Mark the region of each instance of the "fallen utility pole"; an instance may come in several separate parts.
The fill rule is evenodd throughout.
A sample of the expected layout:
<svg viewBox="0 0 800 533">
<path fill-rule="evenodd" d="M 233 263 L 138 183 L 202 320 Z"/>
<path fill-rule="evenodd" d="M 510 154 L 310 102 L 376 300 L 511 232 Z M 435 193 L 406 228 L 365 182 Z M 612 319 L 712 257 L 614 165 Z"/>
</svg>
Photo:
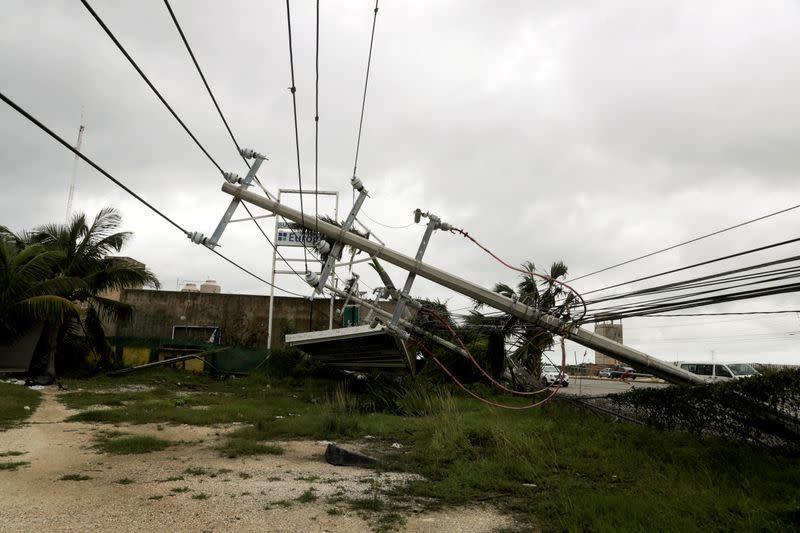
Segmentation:
<svg viewBox="0 0 800 533">
<path fill-rule="evenodd" d="M 399 319 L 399 323 L 404 327 L 423 337 L 432 341 L 447 349 L 469 358 L 470 354 L 462 348 L 454 344 L 415 325 L 410 321 L 403 319 Z M 325 287 L 333 293 L 341 297 L 349 299 L 370 310 L 375 314 L 381 316 L 387 324 L 392 320 L 393 314 L 375 305 L 368 301 L 341 290 L 328 283 Z M 407 361 L 410 371 L 414 372 L 412 361 Z"/>
<path fill-rule="evenodd" d="M 583 346 L 609 354 L 621 361 L 647 370 L 656 376 L 674 384 L 704 384 L 701 377 L 652 357 L 639 351 L 558 319 L 519 302 L 467 281 L 442 270 L 400 253 L 314 217 L 302 216 L 299 211 L 226 182 L 222 187 L 223 192 L 272 212 L 277 215 L 329 236 L 342 243 L 361 250 L 416 275 L 423 277 L 482 303 L 512 315 L 521 320 L 535 324 L 555 334 L 563 336 Z"/>
</svg>

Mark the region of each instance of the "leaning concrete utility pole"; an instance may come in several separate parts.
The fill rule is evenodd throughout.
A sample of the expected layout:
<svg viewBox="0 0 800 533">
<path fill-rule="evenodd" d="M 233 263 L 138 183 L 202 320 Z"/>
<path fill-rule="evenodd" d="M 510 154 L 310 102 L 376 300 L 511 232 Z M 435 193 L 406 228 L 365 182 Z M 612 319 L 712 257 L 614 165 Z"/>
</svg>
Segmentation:
<svg viewBox="0 0 800 533">
<path fill-rule="evenodd" d="M 702 378 L 685 370 L 663 362 L 646 354 L 581 328 L 573 326 L 552 316 L 542 313 L 535 309 L 453 275 L 445 271 L 361 237 L 342 228 L 313 217 L 303 216 L 297 210 L 229 183 L 222 185 L 223 192 L 272 212 L 277 215 L 334 238 L 338 242 L 362 250 L 372 256 L 382 259 L 403 269 L 523 320 L 539 326 L 555 334 L 560 335 L 586 347 L 612 355 L 619 360 L 646 370 L 656 376 L 675 384 L 703 384 Z"/>
</svg>

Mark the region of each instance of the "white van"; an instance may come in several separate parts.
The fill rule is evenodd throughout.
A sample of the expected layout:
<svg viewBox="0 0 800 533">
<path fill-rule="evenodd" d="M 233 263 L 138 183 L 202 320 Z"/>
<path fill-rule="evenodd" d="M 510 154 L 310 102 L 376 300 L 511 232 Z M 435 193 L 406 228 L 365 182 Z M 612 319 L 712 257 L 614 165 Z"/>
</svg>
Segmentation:
<svg viewBox="0 0 800 533">
<path fill-rule="evenodd" d="M 757 375 L 760 373 L 748 364 L 742 363 L 719 363 L 697 362 L 681 362 L 678 366 L 683 369 L 703 377 L 708 382 L 727 381 Z"/>
</svg>

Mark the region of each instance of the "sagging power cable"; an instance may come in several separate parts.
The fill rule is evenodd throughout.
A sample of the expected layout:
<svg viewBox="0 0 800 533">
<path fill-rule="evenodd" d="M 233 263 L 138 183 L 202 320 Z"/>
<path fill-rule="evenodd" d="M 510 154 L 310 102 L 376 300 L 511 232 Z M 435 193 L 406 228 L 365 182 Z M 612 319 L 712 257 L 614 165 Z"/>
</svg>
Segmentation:
<svg viewBox="0 0 800 533">
<path fill-rule="evenodd" d="M 315 229 L 317 234 L 319 234 L 319 230 L 318 226 L 319 216 L 318 202 L 319 194 L 318 178 L 319 148 L 319 52 L 320 20 L 319 13 L 320 1 L 316 0 L 316 22 L 315 45 L 315 115 L 314 119 L 315 123 L 315 192 L 314 196 L 315 200 Z"/>
<path fill-rule="evenodd" d="M 437 313 L 431 309 L 427 309 L 423 308 L 423 311 L 432 316 L 445 327 L 456 340 L 461 348 L 467 356 L 467 357 L 476 369 L 495 386 L 503 391 L 514 395 L 525 396 L 531 396 L 539 394 L 547 390 L 546 388 L 538 389 L 535 391 L 517 391 L 506 387 L 501 383 L 494 379 L 477 361 L 463 342 L 461 338 L 447 321 Z"/>
<path fill-rule="evenodd" d="M 643 316 L 646 318 L 662 318 L 685 317 L 719 316 L 734 316 L 757 315 L 786 314 L 800 314 L 800 309 L 795 310 L 785 310 L 763 311 L 726 312 L 714 313 L 691 313 L 669 314 L 651 314 Z"/>
<path fill-rule="evenodd" d="M 595 299 L 587 301 L 587 305 L 590 306 L 611 301 L 641 296 L 651 295 L 688 289 L 693 289 L 739 281 L 746 281 L 779 274 L 792 276 L 800 273 L 800 266 L 794 266 L 774 269 L 761 272 L 750 272 L 752 271 L 776 265 L 800 260 L 800 255 L 763 263 L 713 274 L 628 292 Z"/>
<path fill-rule="evenodd" d="M 368 59 L 366 69 L 365 79 L 360 116 L 354 160 L 353 177 L 356 177 L 357 173 L 357 169 L 364 117 L 370 71 L 374 40 L 377 16 L 379 8 L 378 5 L 378 0 L 376 0 L 374 10 L 373 21 L 369 47 Z"/>
<path fill-rule="evenodd" d="M 223 169 L 189 129 L 181 118 L 177 114 L 126 50 L 105 23 L 86 0 L 80 0 L 84 6 L 113 42 L 153 92 L 183 128 L 186 132 L 214 166 L 218 169 L 221 174 L 224 174 Z"/>
<path fill-rule="evenodd" d="M 294 69 L 292 35 L 290 8 L 290 0 L 286 0 L 287 25 L 288 29 L 288 42 L 290 63 L 291 83 L 290 91 L 292 99 L 296 153 L 297 168 L 301 218 L 301 224 L 305 229 L 304 203 L 303 198 L 304 194 L 302 184 L 300 153 L 299 142 L 299 132 L 297 115 L 296 92 Z M 305 270 L 308 272 L 308 264 L 307 249 L 304 241 L 303 249 L 304 255 Z"/>
<path fill-rule="evenodd" d="M 589 291 L 582 293 L 585 295 L 591 294 L 655 278 L 711 264 L 718 262 L 759 252 L 795 243 L 800 242 L 800 238 L 795 238 L 755 248 L 750 249 L 697 263 L 683 267 L 673 269 L 659 273 L 646 276 Z"/>
<path fill-rule="evenodd" d="M 573 282 L 591 276 L 622 266 L 686 245 L 735 229 L 763 220 L 800 208 L 800 203 L 781 210 L 777 211 L 727 227 L 695 238 L 673 245 L 624 261 L 572 279 Z"/>
<path fill-rule="evenodd" d="M 179 22 L 170 4 L 169 0 L 164 0 L 165 5 L 174 24 L 205 87 L 209 96 L 231 139 L 236 148 L 237 152 L 241 157 L 245 164 L 250 168 L 250 164 L 246 157 L 242 154 L 242 150 L 231 129 L 228 122 L 221 109 L 199 64 Z"/>
<path fill-rule="evenodd" d="M 582 323 L 596 322 L 643 316 L 656 313 L 664 313 L 672 311 L 754 298 L 800 291 L 800 283 L 792 283 L 770 287 L 737 292 L 711 297 L 707 297 L 660 305 L 646 306 L 625 311 L 592 314 L 584 319 Z"/>
<path fill-rule="evenodd" d="M 484 398 L 472 391 L 459 381 L 425 344 L 418 340 L 414 339 L 415 344 L 431 359 L 437 364 L 448 377 L 464 392 L 470 396 L 488 405 L 509 410 L 525 410 L 541 406 L 553 398 L 560 388 L 559 386 L 554 387 L 551 393 L 541 400 L 528 405 L 518 406 L 503 404 Z M 562 356 L 562 369 L 566 364 L 566 352 L 563 336 L 561 340 Z"/>
<path fill-rule="evenodd" d="M 578 298 L 583 308 L 583 312 L 580 317 L 575 317 L 572 321 L 579 321 L 587 312 L 587 305 L 582 295 L 569 284 L 565 282 L 537 272 L 534 270 L 521 269 L 517 267 L 513 266 L 502 259 L 485 246 L 479 242 L 466 231 L 458 228 L 453 228 L 449 231 L 454 234 L 460 235 L 468 239 L 500 263 L 510 269 L 524 275 L 537 277 L 551 283 L 559 285 L 565 288 Z"/>
<path fill-rule="evenodd" d="M 176 28 L 204 85 L 209 96 L 238 153 L 248 168 L 249 169 L 251 165 L 243 153 L 241 148 L 233 132 L 216 99 L 179 22 L 168 0 L 164 0 L 165 5 Z M 247 204 L 243 202 L 241 204 L 250 218 L 271 247 L 274 249 L 277 254 L 298 277 L 304 279 L 302 275 L 296 271 L 279 250 L 256 219 Z M 266 195 L 271 198 L 271 196 L 261 183 L 258 177 L 254 175 L 254 178 Z M 166 103 L 163 97 L 161 101 Z"/>
<path fill-rule="evenodd" d="M 590 311 L 592 315 L 597 315 L 612 312 L 619 312 L 627 310 L 645 308 L 646 305 L 671 305 L 675 302 L 685 301 L 689 298 L 721 292 L 744 287 L 794 279 L 798 277 L 797 273 L 787 275 L 777 276 L 764 280 L 760 280 L 701 291 L 696 291 L 690 293 L 652 299 L 613 306 L 594 308 Z"/>
<path fill-rule="evenodd" d="M 8 105 L 51 137 L 105 177 L 111 181 L 163 219 L 187 236 L 191 233 L 132 190 L 74 147 L 69 143 L 1 92 L 0 98 Z M 303 297 L 302 295 L 289 291 L 271 283 L 215 250 L 210 250 L 215 254 L 239 269 L 258 280 L 278 290 L 294 296 Z"/>
</svg>

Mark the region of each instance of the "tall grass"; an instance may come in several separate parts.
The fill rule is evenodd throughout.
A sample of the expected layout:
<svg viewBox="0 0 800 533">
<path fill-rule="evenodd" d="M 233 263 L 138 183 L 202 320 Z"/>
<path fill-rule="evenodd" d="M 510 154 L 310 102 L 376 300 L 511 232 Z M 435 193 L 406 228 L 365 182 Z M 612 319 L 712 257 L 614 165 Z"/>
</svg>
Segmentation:
<svg viewBox="0 0 800 533">
<path fill-rule="evenodd" d="M 344 384 L 338 384 L 326 401 L 323 407 L 323 414 L 321 422 L 321 430 L 324 437 L 354 436 L 360 431 L 361 427 L 359 419 L 359 406 L 358 399 L 350 392 L 349 392 Z"/>
<path fill-rule="evenodd" d="M 416 380 L 402 390 L 399 396 L 395 401 L 398 407 L 399 414 L 407 416 L 424 416 L 431 415 L 443 412 L 452 412 L 454 408 L 453 400 L 449 389 L 439 384 L 435 384 L 422 380 Z"/>
</svg>

